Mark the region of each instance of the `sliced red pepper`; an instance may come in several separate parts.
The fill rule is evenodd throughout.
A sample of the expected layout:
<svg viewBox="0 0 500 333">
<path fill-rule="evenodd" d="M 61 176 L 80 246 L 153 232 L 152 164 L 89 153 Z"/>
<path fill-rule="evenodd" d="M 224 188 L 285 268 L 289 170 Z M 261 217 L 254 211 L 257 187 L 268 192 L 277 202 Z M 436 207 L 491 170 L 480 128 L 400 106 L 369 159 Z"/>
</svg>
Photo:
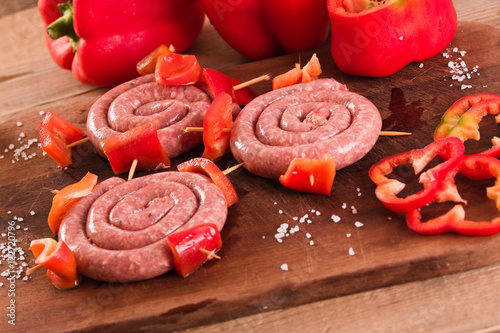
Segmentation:
<svg viewBox="0 0 500 333">
<path fill-rule="evenodd" d="M 84 137 L 85 132 L 69 122 L 49 111 L 44 117 L 41 122 L 39 132 L 42 149 L 62 168 L 71 165 L 72 161 L 71 150 L 68 145 L 79 140 Z"/>
<path fill-rule="evenodd" d="M 462 141 L 457 138 L 452 137 L 440 140 L 431 143 L 422 149 L 416 149 L 398 154 L 385 158 L 374 165 L 370 168 L 369 173 L 370 178 L 377 186 L 375 193 L 377 197 L 384 205 L 388 209 L 395 212 L 408 212 L 421 207 L 435 200 L 435 195 L 438 188 L 439 181 L 448 173 L 456 169 L 462 161 L 464 146 Z M 448 159 L 423 173 L 420 176 L 420 181 L 423 185 L 423 189 L 402 199 L 396 195 L 404 189 L 405 184 L 395 179 L 385 177 L 393 172 L 394 168 L 400 165 L 411 163 L 414 169 L 415 174 L 419 174 L 432 159 L 443 153 L 447 153 Z M 453 187 L 454 183 L 448 184 Z"/>
<path fill-rule="evenodd" d="M 434 135 L 434 140 L 438 140 L 450 136 L 450 131 L 454 130 L 457 135 L 459 130 L 465 130 L 468 125 L 472 126 L 472 134 L 467 134 L 463 137 L 470 138 L 479 136 L 477 129 L 479 125 L 478 124 L 487 111 L 499 113 L 495 111 L 486 109 L 485 105 L 479 107 L 471 111 L 468 116 L 465 117 L 466 119 L 461 120 L 462 116 L 476 104 L 484 101 L 500 99 L 500 95 L 487 93 L 480 93 L 463 97 L 456 101 L 443 115 L 440 123 L 435 130 Z M 478 117 L 470 117 L 475 113 Z M 482 111 L 478 114 L 476 112 L 478 111 Z"/>
<path fill-rule="evenodd" d="M 221 72 L 213 69 L 207 68 L 203 69 L 202 77 L 203 81 L 207 84 L 208 88 L 214 99 L 223 92 L 229 94 L 232 98 L 233 102 L 241 105 L 245 105 L 255 98 L 255 94 L 247 87 L 236 90 L 234 90 L 234 86 L 236 86 L 241 83 L 238 79 L 232 78 Z"/>
<path fill-rule="evenodd" d="M 296 67 L 283 74 L 276 76 L 272 81 L 272 89 L 274 90 L 288 86 L 300 83 L 304 83 L 309 82 L 318 78 L 318 76 L 322 73 L 321 66 L 316 54 L 313 54 L 311 58 L 305 66 L 300 70 L 300 64 L 296 64 Z"/>
<path fill-rule="evenodd" d="M 176 232 L 167 236 L 167 242 L 173 254 L 175 270 L 182 276 L 186 277 L 210 259 L 210 255 L 214 253 L 222 247 L 222 242 L 219 230 L 215 224 L 211 223 L 207 223 L 198 225 L 189 229 Z"/>
<path fill-rule="evenodd" d="M 159 56 L 157 62 L 155 69 L 155 79 L 158 84 L 171 85 L 187 85 L 196 83 L 200 79 L 202 72 L 200 65 L 194 55 L 186 55 L 174 53 L 169 53 L 171 54 Z"/>
<path fill-rule="evenodd" d="M 334 156 L 326 154 L 321 158 L 317 159 L 301 158 L 293 159 L 288 168 L 285 174 L 280 176 L 279 179 L 280 183 L 284 186 L 291 189 L 304 192 L 330 195 L 336 173 Z"/>
<path fill-rule="evenodd" d="M 47 276 L 56 288 L 61 289 L 67 289 L 75 287 L 80 283 L 81 279 L 80 275 L 78 274 L 76 261 L 74 256 L 64 241 L 57 242 L 51 238 L 45 238 L 32 241 L 30 245 L 30 249 L 36 258 L 35 263 L 39 264 L 46 268 L 47 268 Z"/>
<path fill-rule="evenodd" d="M 205 114 L 203 121 L 203 140 L 205 147 L 202 157 L 212 160 L 215 163 L 229 151 L 230 131 L 233 125 L 232 108 L 232 100 L 230 95 L 222 91 L 213 101 Z"/>
<path fill-rule="evenodd" d="M 482 221 L 480 222 L 465 220 L 465 209 L 460 205 L 455 205 L 449 212 L 425 222 L 421 222 L 421 214 L 420 209 L 415 209 L 407 213 L 406 220 L 409 227 L 416 232 L 427 235 L 435 235 L 447 233 L 453 231 L 461 235 L 474 236 L 489 236 L 500 232 L 500 217 L 495 218 L 491 221 Z M 486 190 L 488 198 L 495 201 L 497 209 L 500 210 L 500 161 L 490 156 L 479 154 L 467 155 L 463 157 L 464 162 L 461 167 L 471 169 L 471 171 L 488 169 L 491 176 L 496 178 L 495 184 Z"/>
<path fill-rule="evenodd" d="M 171 54 L 173 52 L 166 45 L 162 44 L 157 48 L 145 57 L 138 62 L 136 66 L 137 72 L 141 75 L 151 74 L 155 72 L 155 70 L 159 57 Z"/>
<path fill-rule="evenodd" d="M 97 176 L 89 172 L 78 182 L 67 186 L 57 192 L 52 201 L 52 205 L 48 217 L 48 224 L 53 233 L 56 234 L 59 230 L 60 224 L 70 208 L 81 198 L 91 193 L 92 190 L 97 183 Z"/>
<path fill-rule="evenodd" d="M 224 195 L 227 202 L 228 207 L 238 202 L 237 194 L 233 186 L 229 180 L 226 176 L 217 166 L 217 165 L 210 160 L 205 158 L 194 158 L 182 163 L 177 166 L 178 170 L 182 172 L 193 172 L 202 174 L 207 176 L 220 188 Z"/>
<path fill-rule="evenodd" d="M 162 168 L 170 166 L 170 160 L 163 148 L 159 140 L 157 131 L 156 122 L 152 122 L 132 129 L 125 132 L 116 137 L 111 138 L 102 142 L 102 147 L 108 159 L 115 174 L 125 173 L 129 171 L 134 160 L 137 160 L 136 170 L 153 170 L 158 168 Z"/>
</svg>

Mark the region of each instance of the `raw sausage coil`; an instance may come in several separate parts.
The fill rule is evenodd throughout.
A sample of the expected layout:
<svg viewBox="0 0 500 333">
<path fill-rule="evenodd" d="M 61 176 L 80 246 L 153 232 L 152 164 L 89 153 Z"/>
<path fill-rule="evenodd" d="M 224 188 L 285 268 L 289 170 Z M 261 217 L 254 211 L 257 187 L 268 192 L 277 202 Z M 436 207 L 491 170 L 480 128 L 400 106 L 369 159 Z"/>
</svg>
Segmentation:
<svg viewBox="0 0 500 333">
<path fill-rule="evenodd" d="M 142 76 L 113 88 L 96 101 L 89 111 L 87 122 L 87 134 L 97 152 L 105 158 L 105 155 L 101 146 L 102 141 L 116 136 L 128 130 L 153 121 L 157 122 L 159 139 L 165 151 L 169 157 L 175 157 L 189 151 L 202 142 L 202 134 L 194 132 L 185 132 L 186 127 L 196 127 L 203 126 L 203 117 L 211 102 L 211 98 L 201 89 L 193 85 L 183 86 L 168 86 L 155 83 L 154 74 Z"/>
<path fill-rule="evenodd" d="M 227 205 L 221 190 L 208 178 L 199 174 L 187 172 L 162 172 L 126 181 L 116 177 L 110 178 L 97 185 L 91 193 L 77 202 L 70 210 L 62 223 L 59 236 L 69 247 L 75 256 L 79 273 L 97 280 L 116 282 L 126 282 L 144 280 L 158 276 L 173 268 L 173 258 L 165 237 L 172 232 L 190 228 L 201 223 L 214 223 L 221 231 L 227 216 Z"/>
<path fill-rule="evenodd" d="M 326 153 L 334 156 L 337 170 L 343 168 L 359 160 L 369 152 L 378 138 L 382 124 L 380 113 L 372 103 L 364 97 L 348 91 L 345 86 L 332 79 L 320 79 L 307 83 L 299 84 L 266 93 L 256 98 L 241 111 L 234 124 L 231 134 L 231 151 L 236 160 L 244 163 L 244 167 L 253 174 L 268 178 L 276 178 L 285 173 L 291 161 L 295 158 L 320 158 Z"/>
</svg>

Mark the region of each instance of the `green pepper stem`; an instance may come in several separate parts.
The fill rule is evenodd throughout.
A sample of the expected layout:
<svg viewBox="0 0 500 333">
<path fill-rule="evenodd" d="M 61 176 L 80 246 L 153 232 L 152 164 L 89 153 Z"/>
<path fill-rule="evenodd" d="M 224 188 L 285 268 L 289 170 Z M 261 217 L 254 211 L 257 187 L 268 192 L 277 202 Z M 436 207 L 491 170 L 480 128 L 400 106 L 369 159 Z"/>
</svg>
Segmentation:
<svg viewBox="0 0 500 333">
<path fill-rule="evenodd" d="M 51 39 L 56 39 L 60 38 L 64 36 L 68 36 L 72 45 L 74 53 L 76 51 L 79 38 L 74 29 L 73 22 L 73 10 L 72 1 L 70 0 L 67 2 L 58 4 L 61 15 L 58 19 L 52 22 L 47 28 L 47 33 Z"/>
</svg>

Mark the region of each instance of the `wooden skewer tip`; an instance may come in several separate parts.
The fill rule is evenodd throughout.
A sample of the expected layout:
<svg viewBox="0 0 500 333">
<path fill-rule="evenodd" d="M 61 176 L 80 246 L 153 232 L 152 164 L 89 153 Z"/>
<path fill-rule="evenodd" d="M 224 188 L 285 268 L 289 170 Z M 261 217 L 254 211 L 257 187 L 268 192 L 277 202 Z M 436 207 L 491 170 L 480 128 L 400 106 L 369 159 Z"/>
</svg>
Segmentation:
<svg viewBox="0 0 500 333">
<path fill-rule="evenodd" d="M 88 142 L 90 140 L 89 137 L 84 137 L 86 138 L 83 138 L 79 140 L 67 145 L 68 148 L 71 148 L 84 143 Z"/>
</svg>

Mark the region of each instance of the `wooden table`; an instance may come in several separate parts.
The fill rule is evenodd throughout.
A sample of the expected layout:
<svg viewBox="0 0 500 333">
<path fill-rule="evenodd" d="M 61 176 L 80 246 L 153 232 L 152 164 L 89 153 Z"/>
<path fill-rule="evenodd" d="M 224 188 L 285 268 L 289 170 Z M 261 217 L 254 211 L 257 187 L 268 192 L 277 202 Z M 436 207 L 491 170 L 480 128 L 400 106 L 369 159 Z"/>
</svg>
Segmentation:
<svg viewBox="0 0 500 333">
<path fill-rule="evenodd" d="M 207 326 L 189 329 L 184 332 L 214 332 L 227 331 L 252 332 L 256 331 L 293 332 L 310 332 L 325 331 L 332 332 L 371 331 L 390 332 L 467 331 L 492 332 L 500 330 L 500 262 L 488 266 L 464 272 L 357 293 L 279 310 L 266 311 Z M 0 42 L 0 123 L 46 104 L 91 91 L 95 88 L 80 84 L 74 80 L 71 74 L 56 67 L 51 60 L 45 48 L 40 21 L 32 0 L 3 3 L 0 9 L 0 27 L 3 32 Z M 197 55 L 202 66 L 218 69 L 245 63 L 245 59 L 230 49 L 217 35 L 208 23 L 201 36 L 189 52 Z M 480 0 L 473 2 L 462 0 L 454 0 L 459 20 L 482 22 L 500 28 L 500 3 L 495 0 Z M 43 79 L 47 76 L 55 77 L 54 86 L 46 87 Z M 0 291 L 3 298 L 6 293 L 5 285 Z"/>
</svg>

